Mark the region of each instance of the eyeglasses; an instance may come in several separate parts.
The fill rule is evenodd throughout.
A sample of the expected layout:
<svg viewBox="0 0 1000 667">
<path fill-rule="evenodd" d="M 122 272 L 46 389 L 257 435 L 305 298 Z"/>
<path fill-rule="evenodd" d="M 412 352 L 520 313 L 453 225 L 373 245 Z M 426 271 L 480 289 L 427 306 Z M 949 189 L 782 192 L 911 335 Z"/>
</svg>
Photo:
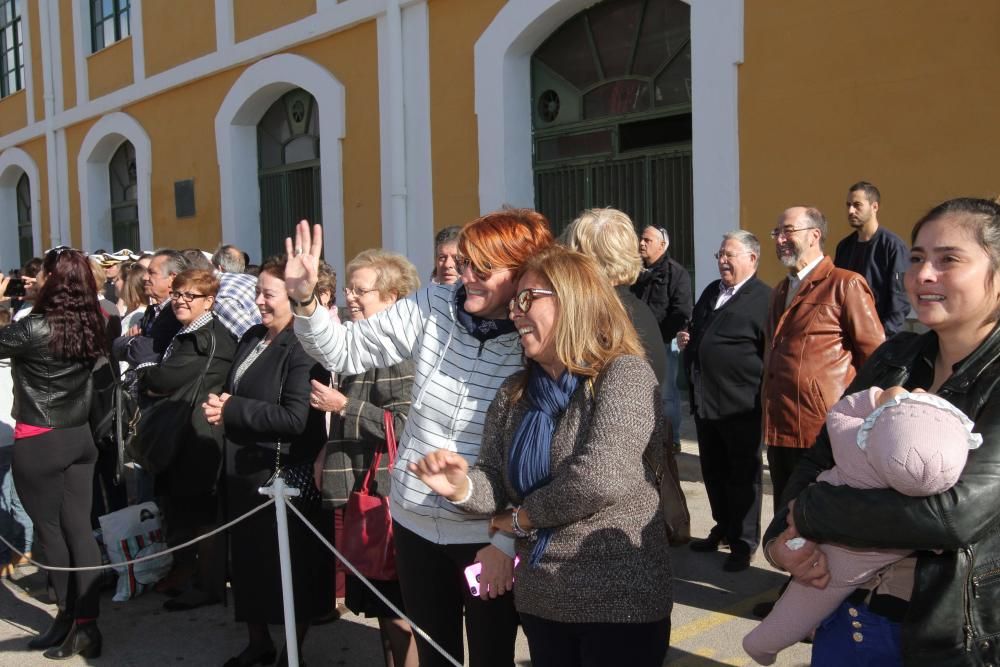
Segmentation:
<svg viewBox="0 0 1000 667">
<path fill-rule="evenodd" d="M 521 312 L 526 313 L 529 311 L 533 301 L 536 297 L 543 296 L 553 296 L 557 295 L 554 291 L 540 288 L 526 288 L 517 293 L 515 297 L 509 303 L 509 308 L 512 312 L 516 306 Z"/>
<path fill-rule="evenodd" d="M 505 267 L 494 268 L 488 264 L 481 267 L 476 265 L 468 258 L 461 256 L 455 256 L 455 263 L 459 274 L 464 274 L 466 269 L 470 269 L 474 276 L 481 281 L 485 281 L 489 279 L 494 272 L 507 271 L 512 269 Z"/>
<path fill-rule="evenodd" d="M 186 292 L 170 291 L 170 296 L 173 300 L 186 302 L 189 303 L 195 300 L 207 297 L 209 295 Z"/>
<path fill-rule="evenodd" d="M 787 238 L 787 237 L 796 232 L 817 228 L 810 226 L 799 228 L 783 228 L 779 229 L 777 228 L 770 231 L 770 236 L 773 240 L 783 236 Z"/>
<path fill-rule="evenodd" d="M 360 298 L 371 292 L 377 291 L 376 287 L 368 289 L 360 288 L 344 287 L 343 289 L 345 296 L 354 296 Z"/>
<path fill-rule="evenodd" d="M 730 260 L 742 255 L 751 254 L 748 250 L 744 252 L 733 253 L 731 252 L 717 252 L 713 254 L 714 258 L 717 260 L 724 258 Z"/>
</svg>

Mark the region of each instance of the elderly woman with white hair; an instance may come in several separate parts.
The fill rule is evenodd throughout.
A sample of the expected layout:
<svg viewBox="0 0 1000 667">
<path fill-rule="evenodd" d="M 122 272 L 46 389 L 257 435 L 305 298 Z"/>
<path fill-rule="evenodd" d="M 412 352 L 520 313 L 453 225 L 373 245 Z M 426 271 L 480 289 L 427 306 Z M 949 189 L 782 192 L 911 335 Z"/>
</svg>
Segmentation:
<svg viewBox="0 0 1000 667">
<path fill-rule="evenodd" d="M 647 304 L 642 301 L 631 292 L 630 288 L 636 281 L 643 267 L 642 261 L 638 251 L 638 240 L 632 220 L 622 211 L 612 208 L 595 208 L 582 211 L 564 233 L 562 240 L 566 246 L 594 258 L 611 283 L 623 305 L 630 316 L 658 382 L 662 384 L 667 370 L 667 360 L 657 320 Z"/>
<path fill-rule="evenodd" d="M 668 362 L 658 322 L 650 307 L 629 289 L 637 280 L 643 265 L 638 249 L 638 239 L 631 218 L 622 211 L 611 208 L 596 208 L 583 211 L 564 233 L 563 241 L 570 248 L 593 257 L 609 280 L 638 334 L 647 359 L 653 370 L 658 383 L 662 386 L 668 370 Z M 690 516 L 680 483 L 674 451 L 667 445 L 663 454 L 665 465 L 661 482 L 661 502 L 671 545 L 683 544 L 690 540 Z M 671 433 L 665 432 L 668 444 L 674 439 Z"/>
</svg>

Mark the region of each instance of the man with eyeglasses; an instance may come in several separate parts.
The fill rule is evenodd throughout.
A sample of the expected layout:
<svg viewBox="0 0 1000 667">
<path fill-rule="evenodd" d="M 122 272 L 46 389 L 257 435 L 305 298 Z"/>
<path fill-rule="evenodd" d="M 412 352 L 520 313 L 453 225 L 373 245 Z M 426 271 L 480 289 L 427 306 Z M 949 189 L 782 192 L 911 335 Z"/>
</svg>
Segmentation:
<svg viewBox="0 0 1000 667">
<path fill-rule="evenodd" d="M 697 431 L 700 464 L 714 524 L 706 538 L 691 541 L 690 548 L 697 552 L 715 552 L 723 541 L 730 545 L 730 553 L 723 565 L 724 570 L 734 572 L 746 570 L 760 541 L 761 481 L 760 396 L 768 310 L 772 289 L 756 277 L 760 246 L 758 239 L 748 231 L 737 230 L 726 233 L 716 257 L 720 278 L 707 286 L 695 306 L 689 330 L 677 333 L 678 346 L 684 351 L 684 364 L 690 388 L 690 404 Z"/>
<path fill-rule="evenodd" d="M 639 240 L 639 252 L 645 268 L 631 289 L 636 296 L 647 304 L 659 323 L 661 335 L 666 347 L 668 362 L 667 373 L 661 388 L 664 413 L 670 423 L 674 450 L 679 452 L 681 419 L 680 400 L 677 383 L 679 352 L 674 340 L 680 330 L 685 328 L 692 314 L 693 292 L 690 276 L 684 267 L 668 256 L 669 238 L 666 228 L 649 226 L 643 230 Z"/>
<path fill-rule="evenodd" d="M 862 275 L 837 267 L 823 251 L 828 221 L 817 208 L 799 206 L 785 210 L 771 234 L 778 259 L 788 270 L 788 275 L 773 290 L 769 311 L 762 397 L 763 424 L 762 429 L 773 490 L 774 514 L 779 514 L 792 499 L 782 497 L 788 481 L 801 458 L 813 444 L 824 424 L 827 410 L 839 399 L 862 365 L 885 338 L 872 293 Z M 755 615 L 770 611 L 757 605 Z M 764 545 L 764 553 L 767 557 L 769 544 Z"/>
<path fill-rule="evenodd" d="M 854 231 L 838 243 L 834 257 L 834 264 L 838 267 L 854 271 L 864 276 L 873 293 L 879 318 L 883 325 L 887 339 L 903 329 L 910 306 L 903 284 L 903 277 L 907 269 L 909 257 L 908 247 L 899 236 L 881 226 L 878 220 L 880 193 L 877 187 L 865 180 L 850 186 L 846 203 L 849 223 Z"/>
</svg>

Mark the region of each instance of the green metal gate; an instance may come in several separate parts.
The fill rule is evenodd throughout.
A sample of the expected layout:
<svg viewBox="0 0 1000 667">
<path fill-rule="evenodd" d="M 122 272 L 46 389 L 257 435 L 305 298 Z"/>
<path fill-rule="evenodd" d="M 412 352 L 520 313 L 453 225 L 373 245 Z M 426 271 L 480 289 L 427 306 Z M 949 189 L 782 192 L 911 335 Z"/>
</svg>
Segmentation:
<svg viewBox="0 0 1000 667">
<path fill-rule="evenodd" d="M 586 207 L 615 207 L 631 216 L 639 232 L 646 226 L 666 227 L 671 238 L 670 255 L 693 270 L 692 210 L 690 6 L 681 0 L 604 0 L 577 14 L 553 33 L 532 55 L 532 111 L 535 206 L 548 217 L 556 232 L 560 232 Z"/>
<path fill-rule="evenodd" d="M 556 233 L 560 233 L 583 209 L 608 206 L 620 209 L 631 216 L 639 231 L 649 225 L 666 227 L 671 239 L 670 255 L 686 266 L 693 267 L 693 206 L 691 154 L 690 149 L 628 159 L 615 159 L 536 169 L 534 179 L 537 209 L 548 217 Z"/>
<path fill-rule="evenodd" d="M 320 170 L 318 166 L 308 167 L 262 174 L 259 178 L 261 213 L 261 243 L 262 259 L 285 252 L 284 242 L 286 237 L 293 236 L 297 222 L 304 219 L 321 225 L 320 185 L 319 180 Z"/>
</svg>

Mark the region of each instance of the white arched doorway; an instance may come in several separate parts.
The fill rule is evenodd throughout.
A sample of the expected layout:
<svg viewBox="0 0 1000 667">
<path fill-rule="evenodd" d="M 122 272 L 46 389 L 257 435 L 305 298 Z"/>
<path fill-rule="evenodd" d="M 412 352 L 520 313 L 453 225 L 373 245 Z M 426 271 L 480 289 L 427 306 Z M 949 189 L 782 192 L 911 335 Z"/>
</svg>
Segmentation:
<svg viewBox="0 0 1000 667">
<path fill-rule="evenodd" d="M 531 55 L 559 26 L 594 4 L 594 0 L 508 0 L 475 44 L 475 108 L 478 122 L 480 211 L 486 212 L 507 204 L 530 207 L 534 204 L 530 70 Z M 697 292 L 718 275 L 710 252 L 717 248 L 723 232 L 739 227 L 739 179 L 737 66 L 742 60 L 744 0 L 721 0 L 691 3 L 694 247 Z"/>
<path fill-rule="evenodd" d="M 12 147 L 0 154 L 0 220 L 4 221 L 0 228 L 0 268 L 4 273 L 23 264 L 20 250 L 18 216 L 18 185 L 23 177 L 27 177 L 29 196 L 28 207 L 30 211 L 32 241 L 31 245 L 34 256 L 39 256 L 42 251 L 40 185 L 38 167 L 29 154 L 17 147 Z"/>
<path fill-rule="evenodd" d="M 257 126 L 268 109 L 287 92 L 298 87 L 315 97 L 324 140 L 320 147 L 320 189 L 326 260 L 342 275 L 345 263 L 343 246 L 344 232 L 341 141 L 345 134 L 344 87 L 329 71 L 307 58 L 290 54 L 279 54 L 260 61 L 250 67 L 237 79 L 224 100 L 215 118 L 215 125 L 220 176 L 222 242 L 237 245 L 257 260 L 261 245 Z"/>
<path fill-rule="evenodd" d="M 145 130 L 133 117 L 121 112 L 114 112 L 103 117 L 92 127 L 85 137 L 78 156 L 78 174 L 81 203 L 81 219 L 82 249 L 89 252 L 102 247 L 112 252 L 121 248 L 113 248 L 111 180 L 110 167 L 112 158 L 127 140 L 134 147 L 137 190 L 138 226 L 140 246 L 131 250 L 154 249 L 151 200 L 151 142 Z"/>
</svg>

